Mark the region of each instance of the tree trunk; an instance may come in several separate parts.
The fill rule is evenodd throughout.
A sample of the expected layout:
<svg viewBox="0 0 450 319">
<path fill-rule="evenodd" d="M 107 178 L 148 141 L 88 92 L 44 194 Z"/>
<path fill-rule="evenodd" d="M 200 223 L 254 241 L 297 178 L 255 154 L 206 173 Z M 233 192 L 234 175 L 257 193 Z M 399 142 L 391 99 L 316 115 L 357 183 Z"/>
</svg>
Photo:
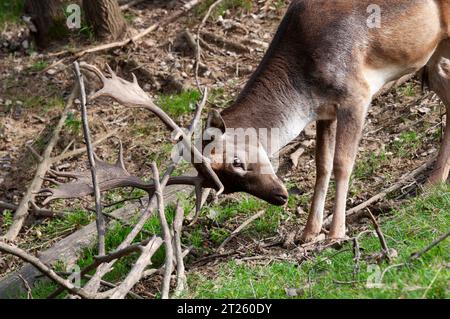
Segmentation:
<svg viewBox="0 0 450 319">
<path fill-rule="evenodd" d="M 49 45 L 51 41 L 61 38 L 67 34 L 67 29 L 64 22 L 65 22 L 63 8 L 63 0 L 27 0 L 25 4 L 25 14 L 31 17 L 31 21 L 35 28 L 31 28 L 31 32 L 34 36 L 35 42 L 38 48 L 45 48 Z"/>
<path fill-rule="evenodd" d="M 101 39 L 106 39 L 115 40 L 124 36 L 126 32 L 126 23 L 119 6 L 117 0 L 83 0 L 83 8 L 85 12 L 87 21 L 91 25 L 96 36 Z"/>
</svg>

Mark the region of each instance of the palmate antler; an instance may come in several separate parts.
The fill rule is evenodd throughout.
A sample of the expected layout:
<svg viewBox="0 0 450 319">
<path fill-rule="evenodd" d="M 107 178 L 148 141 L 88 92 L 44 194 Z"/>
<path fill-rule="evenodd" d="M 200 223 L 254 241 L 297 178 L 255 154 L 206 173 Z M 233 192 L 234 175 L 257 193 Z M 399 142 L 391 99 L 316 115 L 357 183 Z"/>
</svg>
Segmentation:
<svg viewBox="0 0 450 319">
<path fill-rule="evenodd" d="M 132 83 L 117 76 L 107 64 L 109 77 L 105 76 L 97 67 L 81 62 L 80 67 L 97 75 L 103 84 L 102 88 L 88 97 L 91 101 L 99 97 L 109 97 L 126 106 L 131 107 L 145 108 L 159 117 L 166 126 L 174 132 L 173 136 L 177 136 L 183 144 L 185 150 L 191 153 L 192 162 L 199 172 L 199 176 L 186 176 L 172 177 L 168 180 L 167 185 L 183 184 L 195 186 L 197 198 L 196 206 L 198 211 L 200 201 L 199 197 L 203 186 L 214 187 L 217 191 L 217 195 L 223 192 L 223 186 L 219 179 L 210 166 L 210 160 L 202 155 L 200 151 L 191 144 L 190 138 L 164 111 L 154 104 L 151 98 L 140 87 L 134 74 Z M 138 177 L 129 174 L 124 164 L 122 145 L 120 145 L 119 158 L 114 165 L 101 160 L 95 155 L 98 184 L 101 191 L 105 191 L 120 187 L 132 187 L 142 189 L 151 195 L 154 191 L 154 184 L 145 182 Z M 61 183 L 53 179 L 46 178 L 56 184 L 55 188 L 42 189 L 39 194 L 46 197 L 44 205 L 55 199 L 80 198 L 94 193 L 90 171 L 78 172 L 67 172 L 49 171 L 53 177 L 65 177 L 75 179 L 67 183 Z"/>
<path fill-rule="evenodd" d="M 47 196 L 43 203 L 45 205 L 54 200 L 58 199 L 79 198 L 94 194 L 94 189 L 92 183 L 92 176 L 89 170 L 77 172 L 65 172 L 49 170 L 49 174 L 53 177 L 45 179 L 57 185 L 55 188 L 46 188 L 39 191 L 38 195 Z M 101 160 L 94 153 L 98 183 L 101 192 L 123 187 L 131 187 L 140 189 L 146 191 L 151 196 L 156 188 L 154 182 L 146 182 L 136 176 L 130 174 L 127 170 L 124 163 L 122 146 L 120 145 L 119 157 L 115 164 L 111 164 Z M 203 178 L 196 176 L 181 176 L 179 177 L 171 177 L 167 184 L 170 185 L 190 185 L 200 188 L 203 182 Z M 74 180 L 66 183 L 61 183 L 53 178 L 70 178 Z"/>
</svg>

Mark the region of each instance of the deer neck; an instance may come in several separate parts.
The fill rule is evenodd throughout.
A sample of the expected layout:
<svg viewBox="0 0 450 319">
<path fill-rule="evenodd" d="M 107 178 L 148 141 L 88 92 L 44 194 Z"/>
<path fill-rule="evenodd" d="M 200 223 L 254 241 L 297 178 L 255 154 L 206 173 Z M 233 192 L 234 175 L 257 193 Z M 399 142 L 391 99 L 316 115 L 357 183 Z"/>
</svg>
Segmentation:
<svg viewBox="0 0 450 319">
<path fill-rule="evenodd" d="M 297 137 L 310 122 L 316 120 L 314 101 L 309 89 L 299 77 L 299 73 L 290 75 L 289 59 L 285 57 L 276 58 L 272 55 L 272 59 L 267 59 L 263 61 L 243 90 L 234 104 L 222 112 L 222 116 L 228 128 L 243 129 L 253 128 L 258 131 L 267 129 L 267 136 L 268 140 L 260 139 L 261 143 L 271 156 Z M 271 148 L 266 144 L 270 142 Z M 278 141 L 272 141 L 275 137 Z"/>
</svg>

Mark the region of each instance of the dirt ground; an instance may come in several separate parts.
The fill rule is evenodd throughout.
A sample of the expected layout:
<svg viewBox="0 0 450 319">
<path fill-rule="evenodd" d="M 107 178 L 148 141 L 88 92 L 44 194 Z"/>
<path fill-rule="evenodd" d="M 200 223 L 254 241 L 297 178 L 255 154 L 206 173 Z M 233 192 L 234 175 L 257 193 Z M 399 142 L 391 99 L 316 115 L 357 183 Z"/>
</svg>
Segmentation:
<svg viewBox="0 0 450 319">
<path fill-rule="evenodd" d="M 84 37 L 73 35 L 67 42 L 57 44 L 45 53 L 32 52 L 19 47 L 15 52 L 4 46 L 0 50 L 0 200 L 17 204 L 34 174 L 36 162 L 27 145 L 31 145 L 38 152 L 42 151 L 50 137 L 51 129 L 58 120 L 65 100 L 73 88 L 74 78 L 71 67 L 70 58 L 54 67 L 48 67 L 65 56 L 55 54 L 62 50 L 70 50 L 93 43 Z M 347 206 L 353 207 L 388 187 L 402 176 L 423 164 L 437 153 L 442 130 L 443 108 L 440 101 L 434 94 L 422 90 L 420 78 L 415 77 L 400 87 L 376 99 L 369 112 Z M 199 74 L 201 83 L 209 87 L 211 92 L 208 107 L 224 108 L 234 99 L 260 61 L 285 10 L 287 1 L 275 1 L 267 7 L 264 1 L 254 1 L 251 8 L 230 8 L 220 17 L 212 17 L 203 28 L 202 63 Z M 194 53 L 186 37 L 186 29 L 193 35 L 202 16 L 194 9 L 172 24 L 160 28 L 137 43 L 119 49 L 83 56 L 83 60 L 101 67 L 108 63 L 123 77 L 129 77 L 131 72 L 135 72 L 142 87 L 153 96 L 196 88 L 194 77 Z M 171 143 L 167 132 L 155 117 L 144 111 L 127 109 L 106 99 L 88 108 L 94 140 L 114 130 L 123 143 L 128 170 L 139 176 L 150 177 L 150 163 L 156 159 L 160 164 L 168 161 L 167 145 Z M 281 173 L 292 194 L 311 197 L 315 179 L 314 158 L 314 126 L 310 126 L 286 150 Z M 237 251 L 246 256 L 266 255 L 287 257 L 285 249 L 280 246 L 269 247 L 291 230 L 301 227 L 306 215 L 293 211 L 298 220 L 290 220 L 283 224 L 278 234 L 266 240 L 267 248 L 262 247 L 244 236 L 233 241 L 223 253 L 224 257 Z M 171 13 L 176 7 L 164 0 L 138 4 L 125 13 L 132 32 L 136 33 Z M 67 148 L 72 149 L 83 147 L 82 133 L 77 125 L 78 111 L 72 109 L 74 125 L 65 127 L 54 153 L 59 154 Z M 417 192 L 426 175 L 372 208 L 374 211 L 389 210 Z M 117 140 L 111 138 L 96 148 L 97 155 L 112 162 L 117 156 Z M 56 165 L 58 169 L 71 170 L 85 166 L 86 158 L 81 156 Z M 204 257 L 198 256 L 192 263 L 191 268 L 203 267 L 205 273 L 211 272 L 221 259 L 198 261 Z M 2 42 L 20 42 L 20 28 L 11 28 L 2 33 Z M 52 209 L 93 205 L 82 201 L 68 201 L 51 204 Z M 141 283 L 135 290 L 153 296 L 146 288 L 155 286 L 156 279 Z M 290 155 L 299 148 L 304 149 L 295 168 Z M 191 113 L 176 118 L 179 124 L 188 125 Z M 20 244 L 26 244 L 29 224 L 20 236 Z M 300 211 L 308 211 L 309 202 L 299 201 Z M 228 225 L 230 229 L 243 222 L 238 218 Z M 327 212 L 331 207 L 332 195 L 330 191 Z M 44 246 L 49 246 L 55 241 L 50 241 Z"/>
</svg>

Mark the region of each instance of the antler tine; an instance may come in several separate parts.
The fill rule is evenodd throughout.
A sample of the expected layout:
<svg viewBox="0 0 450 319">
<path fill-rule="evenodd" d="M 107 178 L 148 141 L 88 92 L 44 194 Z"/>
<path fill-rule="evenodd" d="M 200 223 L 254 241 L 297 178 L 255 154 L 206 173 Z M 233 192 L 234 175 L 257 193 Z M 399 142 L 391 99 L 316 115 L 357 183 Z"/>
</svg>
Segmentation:
<svg viewBox="0 0 450 319">
<path fill-rule="evenodd" d="M 96 74 L 100 79 L 103 83 L 106 79 L 106 78 L 102 72 L 95 66 L 87 63 L 83 61 L 79 63 L 79 64 L 81 68 L 84 68 Z"/>
<path fill-rule="evenodd" d="M 190 143 L 190 138 L 175 122 L 171 117 L 166 114 L 163 110 L 153 103 L 152 99 L 142 89 L 139 85 L 135 75 L 133 75 L 133 82 L 127 81 L 119 77 L 114 73 L 109 65 L 106 66 L 112 78 L 105 77 L 97 67 L 84 63 L 79 65 L 85 69 L 92 71 L 99 76 L 103 83 L 103 88 L 94 94 L 89 98 L 94 99 L 103 96 L 111 97 L 121 104 L 132 107 L 141 107 L 150 111 L 160 118 L 164 124 L 182 138 L 182 142 L 187 149 L 193 155 L 192 163 L 203 167 L 202 171 L 210 177 L 218 189 L 217 195 L 221 194 L 224 189 L 223 185 L 211 167 L 208 158 L 204 157 L 198 149 Z"/>
<path fill-rule="evenodd" d="M 46 181 L 50 182 L 56 185 L 61 185 L 62 183 L 58 181 L 57 180 L 52 178 L 44 177 L 43 180 Z"/>
<path fill-rule="evenodd" d="M 107 62 L 106 66 L 109 73 L 112 79 L 116 79 L 118 78 L 116 74 L 112 69 L 108 63 Z"/>
<path fill-rule="evenodd" d="M 75 172 L 68 172 L 58 171 L 51 169 L 48 171 L 51 176 L 56 177 L 61 177 L 74 178 L 76 179 L 80 177 L 80 174 Z"/>
<path fill-rule="evenodd" d="M 127 171 L 125 165 L 123 155 L 123 145 L 121 139 L 118 137 L 114 137 L 118 140 L 119 144 L 119 151 L 117 163 L 120 167 L 126 171 Z"/>
<path fill-rule="evenodd" d="M 138 82 L 138 80 L 135 74 L 136 73 L 132 73 L 133 81 L 134 84 L 139 85 Z"/>
</svg>

